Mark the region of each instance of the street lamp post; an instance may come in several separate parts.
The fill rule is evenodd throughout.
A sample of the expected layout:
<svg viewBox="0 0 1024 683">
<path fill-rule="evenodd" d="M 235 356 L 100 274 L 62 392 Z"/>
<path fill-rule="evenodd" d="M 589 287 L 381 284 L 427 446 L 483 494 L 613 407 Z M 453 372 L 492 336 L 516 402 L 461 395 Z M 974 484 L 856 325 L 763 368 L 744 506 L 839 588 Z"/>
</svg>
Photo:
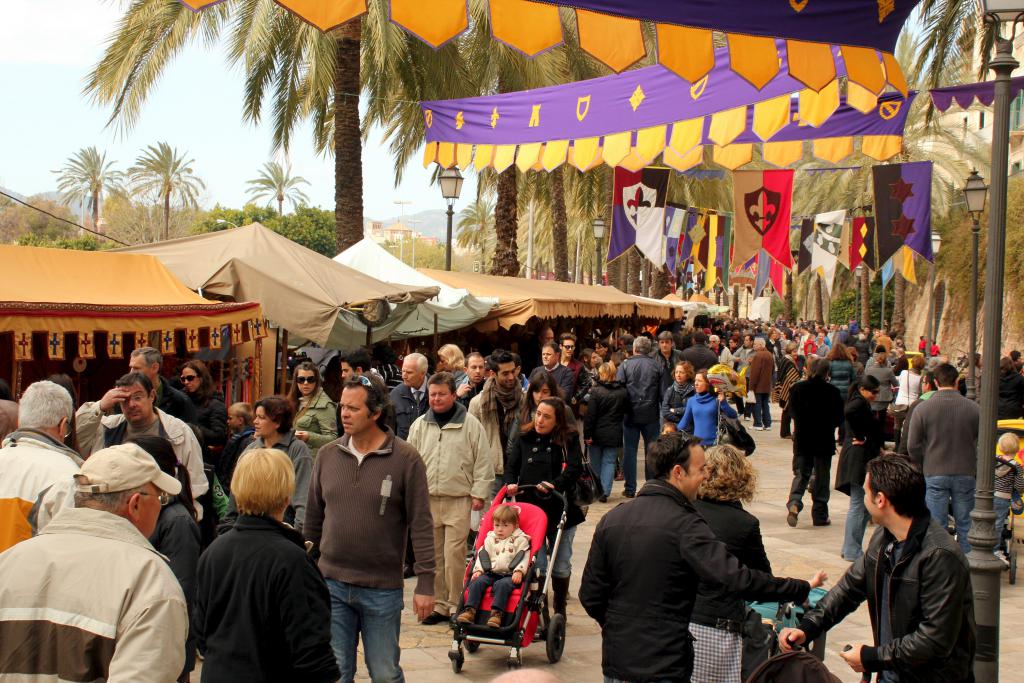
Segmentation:
<svg viewBox="0 0 1024 683">
<path fill-rule="evenodd" d="M 968 210 L 972 219 L 972 258 L 971 262 L 972 266 L 970 285 L 970 312 L 969 365 L 966 386 L 966 397 L 972 400 L 976 400 L 976 365 L 975 358 L 977 350 L 977 287 L 979 263 L 979 245 L 980 217 L 984 210 L 987 197 L 988 189 L 983 177 L 973 169 L 965 184 L 963 191 Z"/>
<path fill-rule="evenodd" d="M 976 497 L 969 540 L 972 549 L 969 555 L 977 631 L 977 645 L 974 673 L 978 683 L 997 683 L 999 670 L 999 618 L 1002 562 L 993 554 L 998 542 L 993 504 L 998 386 L 997 382 L 1002 328 L 1002 305 L 1004 294 L 1004 279 L 1010 107 L 1010 75 L 1019 65 L 1012 55 L 1012 34 L 1017 22 L 1024 16 L 1024 1 L 982 0 L 987 20 L 995 22 L 1011 21 L 1011 39 L 996 37 L 996 55 L 988 65 L 995 72 L 993 114 L 991 185 L 992 195 L 987 243 L 982 376 L 988 378 L 981 393 L 977 461 Z"/>
<path fill-rule="evenodd" d="M 606 226 L 604 219 L 600 217 L 596 217 L 593 222 L 593 230 L 595 241 L 595 265 L 596 279 L 595 284 L 603 284 L 602 272 L 601 255 L 602 241 L 604 237 Z"/>
<path fill-rule="evenodd" d="M 935 336 L 937 332 L 936 327 L 936 318 L 935 311 L 936 307 L 935 294 L 937 264 L 933 262 L 929 276 L 929 306 L 926 323 L 927 325 L 926 340 L 924 352 L 924 357 L 927 358 L 931 357 L 931 348 L 934 343 Z M 937 258 L 937 255 L 941 246 L 941 236 L 937 233 L 933 232 L 931 236 L 931 243 L 933 255 L 933 259 Z"/>
<path fill-rule="evenodd" d="M 451 271 L 452 248 L 453 210 L 454 203 L 459 197 L 463 183 L 463 177 L 457 168 L 453 168 L 442 170 L 439 176 L 439 182 L 443 197 L 447 202 L 447 224 L 445 258 L 445 270 Z"/>
</svg>

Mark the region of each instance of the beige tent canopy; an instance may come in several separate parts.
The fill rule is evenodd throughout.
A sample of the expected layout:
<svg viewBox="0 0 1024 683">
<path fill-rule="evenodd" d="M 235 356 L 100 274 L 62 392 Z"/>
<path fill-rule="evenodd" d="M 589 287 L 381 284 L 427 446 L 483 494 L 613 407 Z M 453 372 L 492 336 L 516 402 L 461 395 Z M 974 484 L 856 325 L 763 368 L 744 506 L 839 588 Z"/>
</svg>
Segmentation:
<svg viewBox="0 0 1024 683">
<path fill-rule="evenodd" d="M 497 297 L 498 303 L 487 316 L 473 326 L 486 331 L 498 327 L 508 329 L 517 324 L 524 324 L 532 317 L 544 318 L 567 317 L 627 317 L 635 315 L 648 318 L 670 319 L 675 308 L 669 303 L 632 296 L 612 287 L 595 286 L 547 280 L 539 280 L 427 269 L 418 269 L 425 275 L 449 286 L 463 288 L 478 297 Z"/>
<path fill-rule="evenodd" d="M 240 301 L 256 301 L 262 304 L 265 315 L 292 335 L 329 348 L 343 348 L 366 343 L 366 327 L 357 312 L 365 308 L 369 313 L 378 308 L 374 302 L 387 302 L 390 312 L 381 322 L 372 326 L 372 340 L 384 339 L 420 303 L 436 295 L 437 287 L 412 288 L 385 283 L 347 267 L 290 240 L 256 223 L 239 228 L 122 249 L 116 251 L 151 254 L 156 257 L 188 287 L 205 295 Z"/>
</svg>

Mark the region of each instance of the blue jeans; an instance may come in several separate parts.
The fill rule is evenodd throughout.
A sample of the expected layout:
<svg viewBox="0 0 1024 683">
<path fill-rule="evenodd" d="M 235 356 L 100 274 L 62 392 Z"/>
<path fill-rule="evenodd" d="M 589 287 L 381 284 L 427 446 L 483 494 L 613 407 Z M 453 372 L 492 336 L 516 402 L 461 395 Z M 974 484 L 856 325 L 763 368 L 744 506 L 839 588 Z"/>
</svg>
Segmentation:
<svg viewBox="0 0 1024 683">
<path fill-rule="evenodd" d="M 1007 525 L 1011 502 L 1009 499 L 994 497 L 993 501 L 993 505 L 996 516 L 995 524 L 997 539 L 999 539 L 997 543 L 997 549 L 1005 547 L 1005 542 L 1003 538 L 1003 532 Z"/>
<path fill-rule="evenodd" d="M 404 683 L 404 675 L 399 663 L 401 651 L 399 644 L 399 637 L 403 597 L 403 589 L 380 589 L 358 586 L 335 580 L 327 579 L 331 600 L 331 645 L 340 670 L 342 683 L 351 683 L 355 678 L 357 659 L 357 645 L 361 634 L 368 671 L 373 683 Z"/>
<path fill-rule="evenodd" d="M 466 606 L 478 609 L 488 588 L 493 587 L 492 594 L 492 609 L 506 610 L 509 598 L 516 587 L 513 583 L 511 575 L 504 575 L 491 572 L 485 572 L 469 584 Z"/>
<path fill-rule="evenodd" d="M 926 504 L 933 518 L 945 528 L 948 523 L 948 516 L 950 509 L 950 500 L 952 500 L 952 510 L 958 542 L 965 555 L 970 551 L 968 536 L 971 524 L 970 514 L 974 506 L 976 480 L 975 476 L 959 475 L 925 476 L 926 488 Z"/>
<path fill-rule="evenodd" d="M 857 561 L 863 554 L 863 538 L 869 517 L 864 502 L 864 491 L 863 486 L 850 483 L 850 502 L 844 532 L 844 541 L 842 549 L 842 557 L 848 561 Z"/>
<path fill-rule="evenodd" d="M 754 427 L 761 426 L 767 428 L 771 426 L 770 403 L 770 393 L 754 393 L 755 400 L 753 407 L 753 423 Z"/>
<path fill-rule="evenodd" d="M 613 485 L 616 460 L 619 448 L 610 446 L 595 446 L 591 445 L 589 449 L 590 458 L 593 469 L 598 475 L 604 496 L 610 496 Z"/>
<path fill-rule="evenodd" d="M 563 530 L 557 554 L 551 572 L 552 576 L 562 578 L 570 578 L 571 572 L 572 546 L 576 530 L 575 526 Z M 535 562 L 538 569 L 543 573 L 547 568 L 548 545 L 553 543 L 554 538 L 549 538 L 545 544 L 536 555 Z"/>
<path fill-rule="evenodd" d="M 660 421 L 644 424 L 635 425 L 624 419 L 623 469 L 625 484 L 624 492 L 630 495 L 635 494 L 637 487 L 637 458 L 639 441 L 642 435 L 644 441 L 645 457 L 650 444 L 657 440 L 660 434 Z M 645 465 L 645 473 L 650 473 L 650 467 Z"/>
</svg>

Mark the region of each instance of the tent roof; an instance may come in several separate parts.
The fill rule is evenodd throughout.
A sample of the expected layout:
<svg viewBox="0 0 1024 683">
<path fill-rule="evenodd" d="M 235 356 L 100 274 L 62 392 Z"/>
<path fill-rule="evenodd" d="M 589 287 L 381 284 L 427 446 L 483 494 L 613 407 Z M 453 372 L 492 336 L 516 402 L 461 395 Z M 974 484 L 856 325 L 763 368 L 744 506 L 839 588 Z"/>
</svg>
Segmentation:
<svg viewBox="0 0 1024 683">
<path fill-rule="evenodd" d="M 386 322 L 373 328 L 374 339 L 384 338 L 418 303 L 436 295 L 437 289 L 430 287 L 409 288 L 387 284 L 343 265 L 296 243 L 258 223 L 238 228 L 116 250 L 157 256 L 188 288 L 225 298 L 260 301 L 268 317 L 292 333 L 325 346 L 342 346 L 364 343 L 366 329 L 351 309 L 370 301 L 384 299 L 395 306 Z"/>
<path fill-rule="evenodd" d="M 508 329 L 513 325 L 526 323 L 531 317 L 545 318 L 566 317 L 625 317 L 637 314 L 643 317 L 670 318 L 674 309 L 670 304 L 649 300 L 645 301 L 614 288 L 553 281 L 423 269 L 419 269 L 422 274 L 452 286 L 462 286 L 475 295 L 497 297 L 499 301 L 483 321 L 490 327 L 498 326 Z"/>
<path fill-rule="evenodd" d="M 0 245 L 0 260 L 4 265 L 4 278 L 0 279 L 0 329 L 29 333 L 33 331 L 64 332 L 94 331 L 143 332 L 173 329 L 207 327 L 263 319 L 258 303 L 227 303 L 208 300 L 189 290 L 158 260 L 153 256 Z"/>
<path fill-rule="evenodd" d="M 387 282 L 403 287 L 437 287 L 439 291 L 436 297 L 423 303 L 392 332 L 393 336 L 400 337 L 424 336 L 433 333 L 436 315 L 437 331 L 442 332 L 464 328 L 483 318 L 499 301 L 493 297 L 476 297 L 465 289 L 449 286 L 423 274 L 394 256 L 372 239 L 364 238 L 335 257 L 335 261 Z"/>
</svg>

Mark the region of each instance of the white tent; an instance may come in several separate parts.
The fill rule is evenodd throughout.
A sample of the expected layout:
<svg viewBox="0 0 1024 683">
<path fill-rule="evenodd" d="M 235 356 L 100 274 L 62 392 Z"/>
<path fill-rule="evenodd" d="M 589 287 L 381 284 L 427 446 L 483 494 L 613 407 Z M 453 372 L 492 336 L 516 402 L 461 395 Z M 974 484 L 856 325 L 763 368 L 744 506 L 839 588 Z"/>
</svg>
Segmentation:
<svg viewBox="0 0 1024 683">
<path fill-rule="evenodd" d="M 476 297 L 464 289 L 450 287 L 424 275 L 395 257 L 371 239 L 365 238 L 334 257 L 335 261 L 375 278 L 392 284 L 415 287 L 439 287 L 439 292 L 437 296 L 419 304 L 416 310 L 403 320 L 391 333 L 393 337 L 413 337 L 434 334 L 436 318 L 437 332 L 443 332 L 465 328 L 484 317 L 499 300 L 492 297 Z"/>
</svg>

